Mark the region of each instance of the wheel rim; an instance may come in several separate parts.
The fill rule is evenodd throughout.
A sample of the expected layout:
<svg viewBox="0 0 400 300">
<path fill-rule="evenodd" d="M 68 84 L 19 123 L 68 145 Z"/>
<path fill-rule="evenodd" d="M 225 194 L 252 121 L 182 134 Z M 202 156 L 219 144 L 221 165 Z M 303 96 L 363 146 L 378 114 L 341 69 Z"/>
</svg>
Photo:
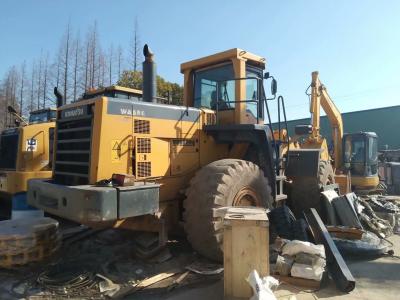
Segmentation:
<svg viewBox="0 0 400 300">
<path fill-rule="evenodd" d="M 238 191 L 234 198 L 233 202 L 233 206 L 261 206 L 259 205 L 260 203 L 259 198 L 256 192 L 250 187 L 244 187 Z"/>
</svg>

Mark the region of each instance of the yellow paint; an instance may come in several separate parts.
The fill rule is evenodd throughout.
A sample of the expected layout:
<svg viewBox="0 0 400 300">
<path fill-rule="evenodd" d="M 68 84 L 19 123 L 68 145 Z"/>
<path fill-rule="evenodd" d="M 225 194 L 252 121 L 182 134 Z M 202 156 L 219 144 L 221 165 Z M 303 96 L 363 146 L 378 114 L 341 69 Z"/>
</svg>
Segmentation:
<svg viewBox="0 0 400 300">
<path fill-rule="evenodd" d="M 379 177 L 377 176 L 361 177 L 363 176 L 351 176 L 351 185 L 355 187 L 357 189 L 371 189 L 376 188 L 379 184 Z"/>
<path fill-rule="evenodd" d="M 35 178 L 51 178 L 52 174 L 51 168 L 49 164 L 50 159 L 49 155 L 50 149 L 50 139 L 49 137 L 50 129 L 55 127 L 55 122 L 47 122 L 43 123 L 32 124 L 18 128 L 19 132 L 18 149 L 16 167 L 13 171 L 0 169 L 0 190 L 8 195 L 12 195 L 19 192 L 23 192 L 27 190 L 27 180 Z M 34 149 L 27 147 L 27 142 L 32 140 L 35 140 L 36 145 Z"/>
</svg>

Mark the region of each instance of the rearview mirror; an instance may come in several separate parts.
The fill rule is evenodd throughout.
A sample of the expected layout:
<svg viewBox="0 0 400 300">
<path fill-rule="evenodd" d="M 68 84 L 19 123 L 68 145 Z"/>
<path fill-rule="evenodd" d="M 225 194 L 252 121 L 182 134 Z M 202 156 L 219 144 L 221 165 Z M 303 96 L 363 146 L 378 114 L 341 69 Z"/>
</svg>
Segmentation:
<svg viewBox="0 0 400 300">
<path fill-rule="evenodd" d="M 277 92 L 277 82 L 274 77 L 271 82 L 271 94 L 275 96 Z"/>
<path fill-rule="evenodd" d="M 13 113 L 16 114 L 17 112 L 12 106 L 8 106 L 7 108 L 9 113 Z"/>
</svg>

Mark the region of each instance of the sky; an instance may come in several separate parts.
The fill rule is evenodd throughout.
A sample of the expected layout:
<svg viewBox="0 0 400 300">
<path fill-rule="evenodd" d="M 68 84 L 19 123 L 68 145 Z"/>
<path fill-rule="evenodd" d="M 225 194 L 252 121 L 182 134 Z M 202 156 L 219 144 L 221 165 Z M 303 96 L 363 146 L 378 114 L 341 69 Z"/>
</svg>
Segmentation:
<svg viewBox="0 0 400 300">
<path fill-rule="evenodd" d="M 266 57 L 267 69 L 278 81 L 278 93 L 284 96 L 289 120 L 309 116 L 308 98 L 304 93 L 311 80 L 311 72 L 317 70 L 323 83 L 341 112 L 346 112 L 400 104 L 400 97 L 397 90 L 400 86 L 400 1 L 340 0 L 294 0 L 290 1 L 242 0 L 203 0 L 199 1 L 171 0 L 148 1 L 123 0 L 0 0 L 0 79 L 11 65 L 20 65 L 25 59 L 28 63 L 39 57 L 42 50 L 55 55 L 69 20 L 75 33 L 80 30 L 82 37 L 90 25 L 97 21 L 100 38 L 103 47 L 121 45 L 127 52 L 136 16 L 139 22 L 140 42 L 149 44 L 156 56 L 158 73 L 169 81 L 184 82 L 179 65 L 183 62 L 236 47 Z M 276 116 L 276 103 L 271 101 L 272 115 Z"/>
</svg>

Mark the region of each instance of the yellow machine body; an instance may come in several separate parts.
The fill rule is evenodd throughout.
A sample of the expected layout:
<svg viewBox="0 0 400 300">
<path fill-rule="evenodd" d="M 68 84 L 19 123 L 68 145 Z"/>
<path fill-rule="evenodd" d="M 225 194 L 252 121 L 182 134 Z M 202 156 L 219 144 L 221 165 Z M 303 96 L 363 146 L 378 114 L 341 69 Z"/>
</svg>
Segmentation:
<svg viewBox="0 0 400 300">
<path fill-rule="evenodd" d="M 264 126 L 264 121 L 254 116 L 244 102 L 249 84 L 244 80 L 235 80 L 233 84 L 235 97 L 231 100 L 237 102 L 234 108 L 218 112 L 210 108 L 198 107 L 194 104 L 194 73 L 227 64 L 233 68 L 232 78 L 244 78 L 249 67 L 259 69 L 261 81 L 266 59 L 237 48 L 181 64 L 181 71 L 184 75 L 184 93 L 183 106 L 168 105 L 141 101 L 142 92 L 115 86 L 104 92 L 93 92 L 94 97 L 77 101 L 59 108 L 56 132 L 56 147 L 53 179 L 58 185 L 40 181 L 32 182 L 28 195 L 29 203 L 51 213 L 93 226 L 103 226 L 107 225 L 151 230 L 148 215 L 131 218 L 122 218 L 122 212 L 115 213 L 116 217 L 106 213 L 100 216 L 98 212 L 80 207 L 83 200 L 78 202 L 74 193 L 88 194 L 82 198 L 90 199 L 88 188 L 92 192 L 92 186 L 111 178 L 113 174 L 129 174 L 134 176 L 137 182 L 154 183 L 159 185 L 159 207 L 156 214 L 170 220 L 170 224 L 179 222 L 180 201 L 174 201 L 182 198 L 190 180 L 201 167 L 223 158 L 243 158 L 248 148 L 248 143 L 236 143 L 232 145 L 216 142 L 212 135 L 205 133 L 205 126 L 218 124 L 225 125 L 246 124 Z M 82 130 L 81 139 L 69 140 L 70 144 L 78 141 L 86 144 L 72 148 L 60 148 L 60 138 L 68 140 L 68 132 Z M 52 205 L 43 205 L 40 200 L 40 193 L 54 200 Z M 80 161 L 69 164 L 67 156 L 80 153 Z M 131 95 L 119 100 L 118 91 Z M 113 197 L 109 192 L 100 197 Z M 104 200 L 105 204 L 115 200 Z M 82 128 L 88 128 L 86 134 Z"/>
<path fill-rule="evenodd" d="M 0 192 L 3 198 L 11 198 L 15 193 L 26 192 L 28 180 L 34 178 L 51 178 L 52 174 L 52 167 L 51 163 L 52 159 L 53 140 L 55 124 L 54 120 L 49 120 L 44 122 L 39 122 L 20 127 L 13 128 L 4 130 L 1 135 L 2 148 L 1 151 L 2 156 L 1 160 L 0 177 Z"/>
</svg>

